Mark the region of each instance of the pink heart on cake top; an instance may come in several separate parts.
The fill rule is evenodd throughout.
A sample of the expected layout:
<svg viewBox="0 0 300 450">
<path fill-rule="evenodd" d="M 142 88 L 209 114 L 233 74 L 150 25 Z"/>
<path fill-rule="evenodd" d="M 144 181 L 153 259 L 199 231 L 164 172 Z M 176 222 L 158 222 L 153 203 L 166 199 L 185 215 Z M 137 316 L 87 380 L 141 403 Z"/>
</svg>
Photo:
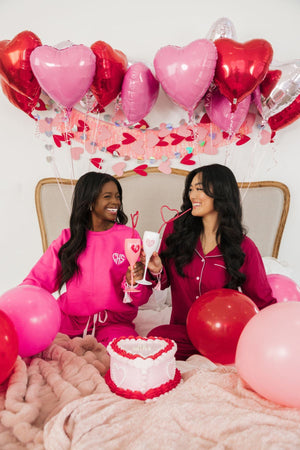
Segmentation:
<svg viewBox="0 0 300 450">
<path fill-rule="evenodd" d="M 32 70 L 42 89 L 58 104 L 68 109 L 70 109 L 84 97 L 92 82 L 95 74 L 96 64 L 96 58 L 93 52 L 90 48 L 83 45 L 73 45 L 67 48 L 61 49 L 45 45 L 34 48 L 30 56 L 30 62 Z"/>
<path fill-rule="evenodd" d="M 217 51 L 213 42 L 206 39 L 198 39 L 184 47 L 169 45 L 161 48 L 156 54 L 154 60 L 154 64 L 156 75 L 166 93 L 178 104 L 190 112 L 192 112 L 204 95 L 212 81 L 214 76 L 217 58 Z"/>
</svg>

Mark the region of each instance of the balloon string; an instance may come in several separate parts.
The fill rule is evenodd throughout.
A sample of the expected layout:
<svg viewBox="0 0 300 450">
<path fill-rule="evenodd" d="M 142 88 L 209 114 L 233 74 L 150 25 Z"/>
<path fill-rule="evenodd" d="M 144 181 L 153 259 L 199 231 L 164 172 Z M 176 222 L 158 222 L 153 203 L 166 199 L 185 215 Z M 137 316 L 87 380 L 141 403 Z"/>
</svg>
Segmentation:
<svg viewBox="0 0 300 450">
<path fill-rule="evenodd" d="M 130 214 L 131 218 L 132 226 L 132 239 L 134 236 L 134 231 L 137 225 L 138 220 L 139 216 L 139 211 L 135 211 L 137 212 L 134 214 Z"/>
<path fill-rule="evenodd" d="M 158 232 L 159 235 L 161 231 L 164 226 L 169 223 L 177 219 L 185 214 L 191 210 L 193 208 L 190 208 L 181 213 L 181 214 L 175 216 L 169 220 L 167 221 L 165 221 L 162 211 L 163 208 L 166 207 L 169 209 L 171 209 L 166 205 L 162 205 L 160 209 L 161 216 L 163 221 L 163 223 L 159 229 Z M 175 210 L 177 214 L 180 212 L 177 210 Z"/>
</svg>

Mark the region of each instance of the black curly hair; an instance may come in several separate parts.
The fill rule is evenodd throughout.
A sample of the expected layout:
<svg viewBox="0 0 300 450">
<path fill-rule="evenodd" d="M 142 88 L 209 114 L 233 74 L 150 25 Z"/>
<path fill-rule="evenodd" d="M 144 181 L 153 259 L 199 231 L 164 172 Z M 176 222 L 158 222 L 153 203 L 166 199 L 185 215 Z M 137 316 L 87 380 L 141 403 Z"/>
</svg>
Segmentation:
<svg viewBox="0 0 300 450">
<path fill-rule="evenodd" d="M 184 211 L 192 207 L 189 195 L 189 191 L 191 183 L 195 176 L 202 174 L 202 183 L 205 194 L 214 199 L 214 208 L 218 213 L 218 226 L 216 234 L 216 239 L 223 256 L 227 271 L 230 276 L 230 282 L 224 287 L 234 289 L 242 285 L 246 277 L 240 270 L 244 261 L 245 255 L 241 248 L 241 243 L 246 232 L 242 224 L 242 210 L 239 189 L 234 175 L 228 167 L 218 164 L 212 164 L 197 168 L 190 172 L 186 177 L 181 210 Z M 202 219 L 203 218 L 194 216 L 189 212 L 174 221 L 174 232 L 168 236 L 166 240 L 167 248 L 161 255 L 162 261 L 173 258 L 177 272 L 180 276 L 184 277 L 184 267 L 192 260 L 194 251 L 198 240 L 204 229 Z M 178 246 L 178 242 L 185 244 Z"/>
<path fill-rule="evenodd" d="M 64 283 L 73 277 L 74 274 L 80 272 L 77 262 L 79 256 L 86 247 L 86 234 L 87 230 L 91 229 L 92 224 L 91 217 L 91 207 L 96 201 L 105 184 L 112 181 L 116 184 L 120 197 L 121 206 L 118 210 L 117 217 L 117 223 L 126 224 L 128 219 L 123 211 L 122 200 L 122 189 L 118 180 L 112 176 L 106 173 L 88 172 L 80 177 L 77 182 L 74 190 L 70 220 L 70 228 L 71 234 L 70 238 L 60 249 L 58 254 L 61 264 L 62 269 L 59 281 L 59 291 Z"/>
</svg>

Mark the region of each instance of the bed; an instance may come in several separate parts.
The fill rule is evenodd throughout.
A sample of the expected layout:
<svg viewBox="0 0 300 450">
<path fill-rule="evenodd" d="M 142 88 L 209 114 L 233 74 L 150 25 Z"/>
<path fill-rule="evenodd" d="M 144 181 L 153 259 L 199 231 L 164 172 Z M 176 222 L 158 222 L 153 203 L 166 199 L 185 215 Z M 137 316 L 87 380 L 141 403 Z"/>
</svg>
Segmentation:
<svg viewBox="0 0 300 450">
<path fill-rule="evenodd" d="M 186 361 L 178 361 L 177 365 L 182 375 L 182 381 L 176 388 L 164 395 L 149 401 L 131 400 L 113 394 L 105 383 L 104 376 L 109 367 L 109 358 L 105 348 L 91 336 L 71 339 L 59 333 L 52 344 L 41 353 L 30 358 L 17 359 L 13 372 L 8 381 L 0 388 L 0 448 L 7 450 L 24 449 L 135 449 L 238 449 L 294 449 L 300 447 L 300 410 L 280 406 L 261 397 L 247 386 L 238 375 L 234 365 L 226 366 L 214 363 L 200 355 L 193 355 Z M 240 184 L 244 208 L 244 223 L 249 229 L 249 235 L 255 239 L 267 264 L 271 262 L 279 269 L 280 264 L 277 258 L 289 206 L 289 192 L 287 186 L 274 182 Z M 124 192 L 126 214 L 140 210 L 139 231 L 142 235 L 145 228 L 157 231 L 161 225 L 160 206 L 167 205 L 173 209 L 179 209 L 185 171 L 174 170 L 168 176 L 151 169 L 144 178 L 130 171 L 120 179 Z M 37 210 L 44 250 L 66 224 L 74 182 L 69 180 L 44 179 L 39 182 L 36 191 Z M 136 320 L 136 328 L 142 336 L 154 325 L 167 321 L 170 309 L 170 297 L 162 293 L 160 298 L 153 298 L 140 310 Z M 272 214 L 271 222 L 268 216 Z"/>
</svg>

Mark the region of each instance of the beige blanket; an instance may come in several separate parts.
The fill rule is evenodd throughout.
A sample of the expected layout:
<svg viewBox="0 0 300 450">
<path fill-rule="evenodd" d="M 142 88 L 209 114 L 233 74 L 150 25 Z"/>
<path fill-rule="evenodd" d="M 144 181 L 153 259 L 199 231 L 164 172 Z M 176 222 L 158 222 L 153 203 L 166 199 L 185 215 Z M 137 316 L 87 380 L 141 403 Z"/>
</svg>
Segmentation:
<svg viewBox="0 0 300 450">
<path fill-rule="evenodd" d="M 245 386 L 238 376 L 234 367 L 216 366 L 203 357 L 195 355 L 186 362 L 177 362 L 182 374 L 182 383 L 166 395 L 147 402 L 126 399 L 111 393 L 102 376 L 108 368 L 109 360 L 105 349 L 90 336 L 71 340 L 63 335 L 58 335 L 53 344 L 45 351 L 30 361 L 18 360 L 8 386 L 0 395 L 0 448 L 5 450 L 32 449 L 65 450 L 102 449 L 127 449 L 131 450 L 154 449 L 237 449 L 242 450 L 265 449 L 292 450 L 300 448 L 300 410 L 282 407 L 265 400 Z"/>
</svg>

